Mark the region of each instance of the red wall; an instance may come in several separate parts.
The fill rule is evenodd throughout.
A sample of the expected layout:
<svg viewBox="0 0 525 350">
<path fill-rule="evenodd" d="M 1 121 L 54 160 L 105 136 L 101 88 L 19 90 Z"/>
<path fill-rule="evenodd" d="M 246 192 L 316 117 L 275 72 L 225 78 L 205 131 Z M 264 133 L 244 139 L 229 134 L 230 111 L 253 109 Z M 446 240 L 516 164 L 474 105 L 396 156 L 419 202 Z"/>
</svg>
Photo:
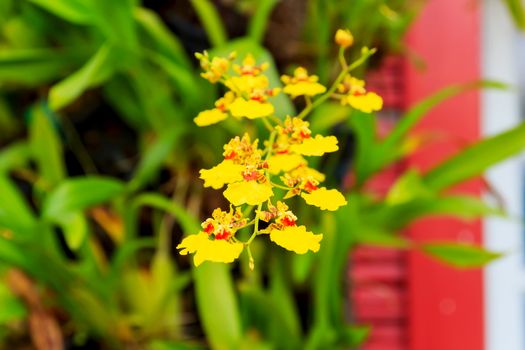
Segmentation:
<svg viewBox="0 0 525 350">
<path fill-rule="evenodd" d="M 408 263 L 408 336 L 411 350 L 483 350 L 483 306 L 482 275 L 480 270 L 459 271 L 449 268 L 418 253 L 410 252 Z M 471 81 L 480 78 L 480 12 L 475 0 L 429 0 L 407 39 L 408 45 L 426 62 L 426 70 L 419 71 L 409 66 L 406 71 L 406 101 L 411 105 L 439 89 L 452 83 Z M 438 130 L 451 137 L 446 141 L 429 146 L 409 160 L 408 165 L 426 169 L 458 150 L 456 140 L 475 141 L 480 135 L 480 113 L 479 92 L 472 92 L 448 101 L 429 114 L 420 125 L 419 131 Z M 418 241 L 437 240 L 481 242 L 481 222 L 467 223 L 445 219 L 420 221 L 409 230 L 409 235 Z M 458 187 L 461 192 L 480 193 L 480 182 L 472 182 Z"/>
</svg>

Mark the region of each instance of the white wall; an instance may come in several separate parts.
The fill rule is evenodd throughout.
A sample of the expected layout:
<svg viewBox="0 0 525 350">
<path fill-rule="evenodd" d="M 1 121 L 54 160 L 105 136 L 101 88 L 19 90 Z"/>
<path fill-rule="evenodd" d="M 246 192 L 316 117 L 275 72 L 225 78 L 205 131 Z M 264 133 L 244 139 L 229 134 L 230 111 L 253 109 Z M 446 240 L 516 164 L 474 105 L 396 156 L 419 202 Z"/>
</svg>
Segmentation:
<svg viewBox="0 0 525 350">
<path fill-rule="evenodd" d="M 504 199 L 507 210 L 513 218 L 509 219 L 491 218 L 484 220 L 484 245 L 489 249 L 506 253 L 505 257 L 489 265 L 485 271 L 485 300 L 486 350 L 525 350 L 524 336 L 525 332 L 525 258 L 523 250 L 524 226 L 519 222 L 523 214 L 523 203 L 524 199 L 523 180 L 525 173 L 523 160 L 521 156 L 505 162 L 487 172 L 487 179 Z M 483 0 L 482 40 L 482 76 L 515 85 L 525 82 L 525 35 L 517 33 L 501 0 Z M 487 136 L 507 129 L 520 122 L 520 108 L 519 89 L 509 91 L 483 90 L 482 95 L 482 133 Z"/>
</svg>

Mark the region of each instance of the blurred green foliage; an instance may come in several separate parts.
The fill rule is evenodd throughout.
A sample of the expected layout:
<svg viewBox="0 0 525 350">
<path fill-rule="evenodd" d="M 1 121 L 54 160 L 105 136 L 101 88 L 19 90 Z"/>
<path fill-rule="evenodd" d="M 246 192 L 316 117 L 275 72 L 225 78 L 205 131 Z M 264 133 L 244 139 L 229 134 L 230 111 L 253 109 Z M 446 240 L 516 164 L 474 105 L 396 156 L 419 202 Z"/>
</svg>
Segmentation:
<svg viewBox="0 0 525 350">
<path fill-rule="evenodd" d="M 172 256 L 173 239 L 198 231 L 200 219 L 213 195 L 203 192 L 195 171 L 214 163 L 228 137 L 245 130 L 237 121 L 227 121 L 222 129 L 197 129 L 191 120 L 201 110 L 212 106 L 218 93 L 199 77 L 192 58 L 156 13 L 132 0 L 22 0 L 1 0 L 0 5 L 0 141 L 5 145 L 0 151 L 0 273 L 16 267 L 29 277 L 45 305 L 60 311 L 62 336 L 78 346 L 96 338 L 102 348 L 129 348 L 158 350 L 211 348 L 216 349 L 340 349 L 357 346 L 367 337 L 369 327 L 350 325 L 345 314 L 345 286 L 342 282 L 349 250 L 359 244 L 414 248 L 459 267 L 478 267 L 498 256 L 477 247 L 440 241 L 420 246 L 398 233 L 412 222 L 426 216 L 449 215 L 469 219 L 502 213 L 473 197 L 448 194 L 444 191 L 525 148 L 525 125 L 473 145 L 422 175 L 411 169 L 401 176 L 385 198 L 375 198 L 363 186 L 380 171 L 405 156 L 408 133 L 429 110 L 446 99 L 473 88 L 500 86 L 489 81 L 443 89 L 409 110 L 386 138 L 378 140 L 376 119 L 329 103 L 320 106 L 311 120 L 313 132 L 327 131 L 344 124 L 356 137 L 354 170 L 356 183 L 347 194 L 349 205 L 335 214 L 318 215 L 299 208 L 324 235 L 319 255 L 287 256 L 260 245 L 253 248 L 254 259 L 260 263 L 252 273 L 244 262 L 233 272 L 225 265 L 207 263 L 198 268 L 189 268 L 186 260 Z M 357 47 L 363 45 L 402 50 L 400 39 L 418 10 L 402 1 L 310 1 L 304 27 L 305 40 L 313 42 L 318 74 L 326 81 L 330 78 L 332 35 L 337 27 L 349 27 L 358 37 Z M 131 173 L 120 177 L 96 166 L 91 150 L 84 146 L 75 129 L 74 116 L 88 112 L 91 104 L 108 104 L 133 133 L 138 149 Z M 195 14 L 210 39 L 213 54 L 252 52 L 259 61 L 275 62 L 262 43 L 276 0 L 243 1 L 239 8 L 253 11 L 244 37 L 230 40 L 216 7 L 208 0 L 191 0 Z M 4 284 L 0 284 L 0 335 L 9 346 L 14 324 L 36 312 Z M 282 95 L 275 103 L 279 117 L 294 113 L 294 105 Z M 307 293 L 313 303 L 300 314 L 296 293 Z M 79 163 L 83 173 L 72 176 L 70 155 Z M 269 73 L 272 86 L 279 86 L 279 72 L 274 67 Z M 252 133 L 264 133 L 262 125 L 250 124 Z M 325 173 L 335 174 L 334 165 L 326 164 Z"/>
</svg>

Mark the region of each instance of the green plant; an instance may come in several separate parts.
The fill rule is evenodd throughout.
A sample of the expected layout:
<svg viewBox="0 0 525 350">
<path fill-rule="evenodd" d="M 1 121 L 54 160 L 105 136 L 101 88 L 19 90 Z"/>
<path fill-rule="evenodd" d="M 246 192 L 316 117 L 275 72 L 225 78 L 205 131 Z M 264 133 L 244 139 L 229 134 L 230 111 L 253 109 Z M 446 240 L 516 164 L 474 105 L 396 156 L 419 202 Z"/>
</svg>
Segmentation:
<svg viewBox="0 0 525 350">
<path fill-rule="evenodd" d="M 403 175 L 385 198 L 377 198 L 366 192 L 366 181 L 406 154 L 407 133 L 433 106 L 470 88 L 500 87 L 490 82 L 450 87 L 431 96 L 409 111 L 386 139 L 377 139 L 375 116 L 332 103 L 314 100 L 309 108 L 312 132 L 324 133 L 341 124 L 357 136 L 354 172 L 357 180 L 346 196 L 348 205 L 334 214 L 322 215 L 296 202 L 297 213 L 312 230 L 325 233 L 319 253 L 293 256 L 254 241 L 250 247 L 257 268 L 250 272 L 248 255 L 241 255 L 239 269 L 207 262 L 196 268 L 172 254 L 172 248 L 183 236 L 200 232 L 199 220 L 210 212 L 207 202 L 218 201 L 217 196 L 203 190 L 195 170 L 218 162 L 218 151 L 231 135 L 245 133 L 244 125 L 231 118 L 212 131 L 195 127 L 192 120 L 200 111 L 212 107 L 219 93 L 198 76 L 191 58 L 156 14 L 133 1 L 7 0 L 0 2 L 0 139 L 7 144 L 0 152 L 0 271 L 24 271 L 8 284 L 22 297 L 16 298 L 5 283 L 0 284 L 0 304 L 2 308 L 0 336 L 12 348 L 14 322 L 45 311 L 59 326 L 62 333 L 52 339 L 59 343 L 61 336 L 79 345 L 96 338 L 102 348 L 185 349 L 210 347 L 216 349 L 317 349 L 354 347 L 366 337 L 367 327 L 350 325 L 342 314 L 345 296 L 341 280 L 349 250 L 359 243 L 415 248 L 461 267 L 480 266 L 498 255 L 476 247 L 440 242 L 420 246 L 397 234 L 416 219 L 430 215 L 460 215 L 465 218 L 501 214 L 501 210 L 489 207 L 474 197 L 447 194 L 445 190 L 524 148 L 524 126 L 471 146 L 423 175 L 411 170 Z M 101 167 L 78 135 L 75 119 L 93 105 L 109 105 L 129 127 L 139 146 L 129 171 L 118 176 Z M 213 46 L 210 56 L 225 56 L 235 50 L 240 58 L 252 52 L 257 62 L 269 62 L 268 77 L 271 87 L 281 86 L 272 55 L 260 45 L 274 1 L 260 1 L 248 25 L 247 37 L 230 40 L 211 1 L 195 0 L 191 3 Z M 315 24 L 319 73 L 324 81 L 329 81 L 331 42 L 335 23 L 346 24 L 349 17 L 361 19 L 360 11 L 339 14 L 336 2 L 311 1 L 310 27 Z M 368 28 L 366 22 L 348 22 L 360 44 L 375 43 L 380 33 L 389 32 L 393 47 L 414 14 L 399 3 L 399 21 L 392 22 L 381 12 Z M 272 101 L 278 118 L 297 114 L 291 100 L 282 93 Z M 27 281 L 39 297 L 38 303 L 28 303 L 15 282 Z M 253 122 L 248 127 L 252 135 L 265 135 L 264 123 Z M 303 304 L 306 315 L 300 314 L 296 294 L 306 294 L 312 302 Z M 197 336 L 187 316 L 196 317 L 206 339 Z M 333 175 L 334 159 L 315 166 Z M 327 184 L 338 186 L 333 176 L 328 176 Z M 370 12 L 364 1 L 356 8 Z M 71 158 L 82 166 L 73 170 Z"/>
</svg>

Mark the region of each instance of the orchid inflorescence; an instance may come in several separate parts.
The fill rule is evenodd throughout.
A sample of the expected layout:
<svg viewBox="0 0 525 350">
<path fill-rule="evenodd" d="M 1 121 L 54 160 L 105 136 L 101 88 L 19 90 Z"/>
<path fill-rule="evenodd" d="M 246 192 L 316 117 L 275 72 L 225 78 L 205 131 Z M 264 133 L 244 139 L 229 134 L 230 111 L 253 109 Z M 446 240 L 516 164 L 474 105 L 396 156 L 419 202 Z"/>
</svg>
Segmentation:
<svg viewBox="0 0 525 350">
<path fill-rule="evenodd" d="M 319 250 L 323 235 L 313 233 L 297 223 L 298 219 L 285 202 L 289 198 L 299 196 L 308 204 L 324 210 L 334 211 L 348 203 L 339 190 L 322 187 L 325 175 L 308 166 L 307 157 L 318 156 L 339 150 L 336 136 L 312 135 L 309 125 L 305 120 L 313 109 L 330 98 L 338 100 L 343 104 L 367 113 L 382 109 L 382 98 L 375 93 L 366 91 L 364 82 L 350 75 L 351 71 L 364 62 L 375 51 L 364 48 L 359 59 L 348 66 L 345 57 L 345 50 L 353 44 L 352 34 L 347 30 L 340 30 L 336 33 L 335 40 L 340 47 L 339 55 L 342 71 L 329 89 L 318 82 L 318 77 L 310 74 L 303 66 L 295 69 L 293 76 L 282 75 L 281 79 L 284 85 L 282 89 L 269 86 L 269 79 L 264 73 L 269 67 L 268 63 L 257 64 L 253 56 L 248 54 L 240 65 L 234 63 L 236 57 L 234 53 L 226 57 L 210 57 L 207 52 L 196 55 L 204 72 L 200 75 L 210 82 L 223 84 L 227 91 L 215 104 L 215 108 L 200 112 L 194 120 L 197 125 L 202 127 L 214 124 L 231 117 L 237 118 L 260 119 L 270 131 L 269 138 L 261 145 L 258 139 L 253 140 L 248 133 L 233 138 L 224 146 L 223 161 L 210 169 L 201 169 L 200 176 L 206 186 L 217 190 L 226 186 L 223 195 L 230 203 L 229 211 L 216 208 L 211 217 L 204 221 L 200 232 L 186 237 L 177 247 L 183 255 L 193 252 L 196 267 L 205 261 L 232 263 L 246 248 L 251 269 L 254 265 L 250 245 L 258 235 L 269 235 L 270 240 L 282 247 L 298 254 Z M 287 116 L 284 120 L 276 116 L 272 98 L 282 92 L 294 99 L 301 96 L 305 99 L 306 107 L 296 116 Z M 247 241 L 240 241 L 235 232 L 253 225 L 253 232 Z M 276 200 L 274 192 L 276 188 L 284 190 L 282 198 Z M 248 216 L 254 208 L 253 218 Z M 261 220 L 267 224 L 262 229 Z"/>
</svg>

